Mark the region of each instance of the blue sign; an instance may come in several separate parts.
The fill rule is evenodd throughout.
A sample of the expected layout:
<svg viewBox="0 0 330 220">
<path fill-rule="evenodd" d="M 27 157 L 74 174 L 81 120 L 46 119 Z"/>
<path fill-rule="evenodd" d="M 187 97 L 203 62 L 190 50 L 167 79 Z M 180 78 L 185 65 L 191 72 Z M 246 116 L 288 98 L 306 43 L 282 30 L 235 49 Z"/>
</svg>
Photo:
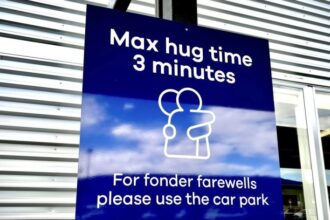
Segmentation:
<svg viewBox="0 0 330 220">
<path fill-rule="evenodd" d="M 283 213 L 274 109 L 268 41 L 261 39 L 169 21 L 92 6 L 87 6 L 83 89 L 82 118 L 76 215 L 76 219 L 124 219 L 165 219 L 206 219 L 283 220 Z"/>
</svg>

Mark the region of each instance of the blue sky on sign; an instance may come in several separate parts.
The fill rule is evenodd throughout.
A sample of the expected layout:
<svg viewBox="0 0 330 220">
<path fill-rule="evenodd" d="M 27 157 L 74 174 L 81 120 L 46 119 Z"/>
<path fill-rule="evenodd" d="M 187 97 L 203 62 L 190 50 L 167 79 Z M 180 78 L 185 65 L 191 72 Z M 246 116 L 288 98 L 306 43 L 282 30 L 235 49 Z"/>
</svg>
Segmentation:
<svg viewBox="0 0 330 220">
<path fill-rule="evenodd" d="M 115 172 L 134 173 L 144 173 L 171 174 L 175 173 L 186 174 L 225 175 L 256 175 L 279 176 L 277 144 L 274 114 L 269 112 L 230 108 L 215 106 L 203 106 L 203 110 L 213 111 L 217 119 L 212 125 L 212 132 L 209 138 L 211 153 L 210 159 L 203 160 L 168 158 L 163 155 L 164 140 L 162 129 L 167 122 L 167 116 L 160 111 L 157 101 L 116 97 L 90 94 L 84 94 L 82 118 L 79 177 L 88 176 L 109 175 Z M 181 130 L 193 124 L 199 124 L 208 120 L 206 115 L 197 117 L 193 115 L 176 122 L 177 129 Z M 177 140 L 172 147 L 183 153 L 191 140 L 184 137 L 184 132 L 179 132 L 176 138 Z M 175 103 L 165 103 L 170 109 L 176 107 Z"/>
</svg>

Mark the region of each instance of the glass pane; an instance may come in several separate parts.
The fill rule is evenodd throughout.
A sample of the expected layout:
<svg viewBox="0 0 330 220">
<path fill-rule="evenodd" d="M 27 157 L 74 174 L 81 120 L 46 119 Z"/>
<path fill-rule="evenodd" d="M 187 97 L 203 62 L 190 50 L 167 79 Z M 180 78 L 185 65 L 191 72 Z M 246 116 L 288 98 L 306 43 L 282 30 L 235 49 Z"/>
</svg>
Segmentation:
<svg viewBox="0 0 330 220">
<path fill-rule="evenodd" d="M 330 193 L 330 92 L 328 93 L 321 92 L 317 92 L 316 95 L 316 105 L 317 107 L 320 126 L 320 134 L 322 145 L 323 150 L 325 167 L 326 171 L 326 175 L 328 190 L 328 197 Z"/>
<path fill-rule="evenodd" d="M 311 163 L 309 151 L 309 146 L 305 113 L 303 95 L 302 90 L 278 86 L 274 86 L 274 92 L 275 108 L 277 128 L 280 159 L 284 212 L 286 220 L 295 219 L 303 219 L 312 220 L 317 219 L 316 214 L 314 188 L 312 176 Z"/>
</svg>

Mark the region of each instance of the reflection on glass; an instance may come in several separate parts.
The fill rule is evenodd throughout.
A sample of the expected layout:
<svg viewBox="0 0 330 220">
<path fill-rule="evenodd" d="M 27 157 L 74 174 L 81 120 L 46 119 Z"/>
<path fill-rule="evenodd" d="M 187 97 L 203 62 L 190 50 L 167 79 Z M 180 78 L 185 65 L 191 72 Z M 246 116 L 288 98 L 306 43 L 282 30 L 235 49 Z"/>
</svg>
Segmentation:
<svg viewBox="0 0 330 220">
<path fill-rule="evenodd" d="M 315 198 L 313 187 L 313 183 L 309 150 L 308 138 L 306 125 L 306 121 L 302 90 L 276 86 L 274 89 L 275 109 L 280 159 L 284 212 L 286 220 L 295 219 L 305 219 L 310 220 L 317 219 L 316 215 Z"/>
<path fill-rule="evenodd" d="M 317 92 L 316 95 L 316 105 L 317 107 L 320 126 L 320 135 L 322 143 L 326 173 L 327 184 L 328 188 L 328 196 L 330 193 L 330 93 Z"/>
</svg>

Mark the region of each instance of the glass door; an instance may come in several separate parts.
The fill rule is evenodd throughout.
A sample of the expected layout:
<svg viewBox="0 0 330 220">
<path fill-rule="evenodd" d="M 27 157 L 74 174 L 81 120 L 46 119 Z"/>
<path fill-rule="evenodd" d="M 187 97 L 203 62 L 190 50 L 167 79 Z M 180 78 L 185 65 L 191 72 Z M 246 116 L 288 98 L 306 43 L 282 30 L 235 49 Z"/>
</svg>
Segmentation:
<svg viewBox="0 0 330 220">
<path fill-rule="evenodd" d="M 283 207 L 285 218 L 286 220 L 295 219 L 302 219 L 313 220 L 317 219 L 317 214 L 315 198 L 314 187 L 311 164 L 310 147 L 306 120 L 306 114 L 304 102 L 304 93 L 302 88 L 295 88 L 283 86 L 274 86 L 274 91 L 275 109 L 277 128 L 279 151 L 281 171 L 283 201 L 284 207 Z"/>
<path fill-rule="evenodd" d="M 330 193 L 330 92 L 316 91 L 315 99 L 319 124 L 320 136 L 322 146 L 324 163 L 326 176 L 326 181 L 328 193 L 328 203 L 330 199 L 329 197 Z"/>
</svg>

